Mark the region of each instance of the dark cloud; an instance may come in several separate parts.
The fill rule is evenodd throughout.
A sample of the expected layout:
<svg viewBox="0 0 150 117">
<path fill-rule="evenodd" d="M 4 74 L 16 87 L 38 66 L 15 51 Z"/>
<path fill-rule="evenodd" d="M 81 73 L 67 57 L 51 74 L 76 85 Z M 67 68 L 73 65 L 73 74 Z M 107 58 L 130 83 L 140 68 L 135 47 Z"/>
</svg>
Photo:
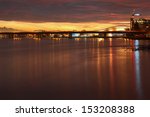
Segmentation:
<svg viewBox="0 0 150 117">
<path fill-rule="evenodd" d="M 138 11 L 142 13 L 146 16 L 149 16 L 150 10 L 150 2 L 147 0 L 133 0 L 135 1 L 127 0 L 83 0 L 85 1 L 77 0 L 0 0 L 0 20 L 12 20 L 19 21 L 40 22 L 91 22 L 95 21 L 120 20 L 128 20 L 133 9 L 137 9 Z"/>
</svg>

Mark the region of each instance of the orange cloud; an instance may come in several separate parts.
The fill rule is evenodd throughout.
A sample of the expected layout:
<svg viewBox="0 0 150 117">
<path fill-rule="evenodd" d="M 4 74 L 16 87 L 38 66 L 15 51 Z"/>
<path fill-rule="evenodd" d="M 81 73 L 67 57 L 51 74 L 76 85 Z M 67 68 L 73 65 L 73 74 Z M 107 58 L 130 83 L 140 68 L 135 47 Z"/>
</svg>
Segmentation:
<svg viewBox="0 0 150 117">
<path fill-rule="evenodd" d="M 104 22 L 106 23 L 98 22 L 92 22 L 78 23 L 74 23 L 58 22 L 51 22 L 35 23 L 27 22 L 11 21 L 0 21 L 0 26 L 3 27 L 13 28 L 18 30 L 27 31 L 41 30 L 50 31 L 61 31 L 59 30 L 63 31 L 67 31 L 78 30 L 78 31 L 85 30 L 102 30 L 109 27 L 115 26 L 117 24 L 114 22 Z"/>
</svg>

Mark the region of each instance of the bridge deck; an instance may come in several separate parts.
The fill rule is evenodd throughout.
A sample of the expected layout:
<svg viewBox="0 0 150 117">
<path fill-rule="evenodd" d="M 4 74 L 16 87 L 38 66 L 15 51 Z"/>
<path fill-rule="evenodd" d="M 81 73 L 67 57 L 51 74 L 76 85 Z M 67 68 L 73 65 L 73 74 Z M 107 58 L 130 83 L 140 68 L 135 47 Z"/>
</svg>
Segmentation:
<svg viewBox="0 0 150 117">
<path fill-rule="evenodd" d="M 128 38 L 133 39 L 137 38 L 142 39 L 142 38 L 146 39 L 150 39 L 150 32 L 140 31 L 59 31 L 55 32 L 49 31 L 45 31 L 41 32 L 0 32 L 0 38 L 17 38 L 17 37 L 19 38 L 28 37 L 29 35 L 35 38 L 41 38 L 45 37 L 54 38 Z"/>
</svg>

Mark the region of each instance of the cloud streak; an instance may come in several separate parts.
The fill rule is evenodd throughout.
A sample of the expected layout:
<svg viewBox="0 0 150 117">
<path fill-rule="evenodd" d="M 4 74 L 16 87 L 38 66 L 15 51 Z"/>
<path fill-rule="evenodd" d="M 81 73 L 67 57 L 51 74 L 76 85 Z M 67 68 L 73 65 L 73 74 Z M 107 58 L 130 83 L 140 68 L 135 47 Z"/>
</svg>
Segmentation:
<svg viewBox="0 0 150 117">
<path fill-rule="evenodd" d="M 106 0 L 108 1 L 102 0 L 83 0 L 85 1 L 77 0 L 0 0 L 0 20 L 10 21 L 17 21 L 38 22 L 88 22 L 109 21 L 113 21 L 118 20 L 122 21 L 124 20 L 128 20 L 132 11 L 132 9 L 139 9 L 137 10 L 141 12 L 146 16 L 148 16 L 150 12 L 150 2 L 147 0 L 133 0 L 135 1 L 127 0 Z"/>
</svg>

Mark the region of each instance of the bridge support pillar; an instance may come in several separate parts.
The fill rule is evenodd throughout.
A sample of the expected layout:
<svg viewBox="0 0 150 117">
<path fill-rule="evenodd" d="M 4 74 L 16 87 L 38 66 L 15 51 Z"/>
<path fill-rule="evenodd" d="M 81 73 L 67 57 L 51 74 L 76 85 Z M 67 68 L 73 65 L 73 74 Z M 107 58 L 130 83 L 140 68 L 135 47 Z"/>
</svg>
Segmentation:
<svg viewBox="0 0 150 117">
<path fill-rule="evenodd" d="M 70 31 L 69 35 L 69 39 L 72 39 L 72 33 Z"/>
</svg>

